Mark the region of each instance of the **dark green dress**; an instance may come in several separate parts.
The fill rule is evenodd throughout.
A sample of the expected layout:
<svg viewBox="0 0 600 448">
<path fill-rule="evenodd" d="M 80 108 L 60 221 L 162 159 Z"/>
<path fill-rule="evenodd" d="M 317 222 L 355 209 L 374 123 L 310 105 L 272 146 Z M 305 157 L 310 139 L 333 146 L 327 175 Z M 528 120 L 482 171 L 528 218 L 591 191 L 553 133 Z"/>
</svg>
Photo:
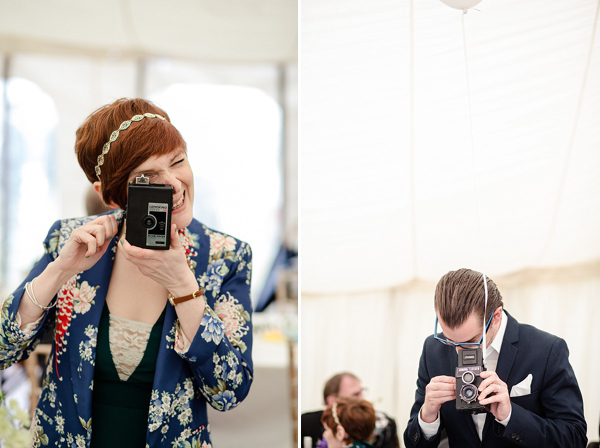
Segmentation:
<svg viewBox="0 0 600 448">
<path fill-rule="evenodd" d="M 110 313 L 105 303 L 98 331 L 92 404 L 92 434 L 91 447 L 96 448 L 112 448 L 120 446 L 131 448 L 146 446 L 146 434 L 148 426 L 148 415 L 156 363 L 166 308 L 152 328 L 142 360 L 127 381 L 122 381 L 119 377 L 110 351 L 109 336 Z"/>
<path fill-rule="evenodd" d="M 348 448 L 374 448 L 373 445 L 367 442 L 363 441 L 356 441 Z"/>
<path fill-rule="evenodd" d="M 351 446 L 351 448 L 373 448 L 373 444 L 372 446 L 370 443 L 363 441 L 355 441 Z"/>
</svg>

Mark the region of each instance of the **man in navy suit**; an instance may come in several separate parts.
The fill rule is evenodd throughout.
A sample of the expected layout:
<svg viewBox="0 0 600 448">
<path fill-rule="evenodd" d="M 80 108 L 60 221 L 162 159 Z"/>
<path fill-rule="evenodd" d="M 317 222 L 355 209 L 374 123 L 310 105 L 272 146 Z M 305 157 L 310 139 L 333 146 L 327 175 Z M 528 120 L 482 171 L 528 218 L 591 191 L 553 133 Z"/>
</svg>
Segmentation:
<svg viewBox="0 0 600 448">
<path fill-rule="evenodd" d="M 574 372 L 568 360 L 568 349 L 564 340 L 528 325 L 519 323 L 503 309 L 502 298 L 494 282 L 477 272 L 467 269 L 462 269 L 445 274 L 436 287 L 434 304 L 437 317 L 435 333 L 426 339 L 420 361 L 415 402 L 404 435 L 406 447 L 437 447 L 442 429 L 446 430 L 450 447 L 464 448 L 481 447 L 585 448 L 587 440 L 582 397 Z M 488 412 L 473 414 L 456 411 L 456 380 L 454 376 L 460 349 L 484 347 L 484 364 L 487 370 L 481 373 L 478 402 L 488 408 Z M 438 334 L 438 320 L 442 333 Z"/>
</svg>

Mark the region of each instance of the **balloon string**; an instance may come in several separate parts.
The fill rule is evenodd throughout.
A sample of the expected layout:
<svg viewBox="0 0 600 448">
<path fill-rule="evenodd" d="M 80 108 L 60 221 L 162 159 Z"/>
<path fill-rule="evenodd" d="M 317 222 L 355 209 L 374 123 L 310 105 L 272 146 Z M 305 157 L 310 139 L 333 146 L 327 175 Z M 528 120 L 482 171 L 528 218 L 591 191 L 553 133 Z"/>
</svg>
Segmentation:
<svg viewBox="0 0 600 448">
<path fill-rule="evenodd" d="M 414 22 L 414 0 L 410 0 L 409 7 L 409 34 L 410 38 L 409 53 L 409 118 L 410 122 L 409 131 L 409 163 L 410 167 L 409 174 L 410 214 L 411 241 L 412 263 L 412 278 L 416 278 L 418 274 L 417 237 L 416 200 L 415 173 L 416 158 L 415 155 L 415 96 L 414 92 L 415 82 L 415 76 L 414 37 L 415 33 Z"/>
<path fill-rule="evenodd" d="M 464 18 L 468 10 L 464 10 L 461 18 L 464 55 L 466 79 L 467 91 L 467 96 L 469 123 L 469 130 L 472 159 L 472 173 L 475 201 L 476 217 L 479 242 L 479 249 L 482 268 L 483 267 L 484 256 L 480 217 L 479 203 L 477 191 L 475 154 L 471 99 L 471 94 L 469 74 L 467 46 Z M 485 273 L 483 273 L 483 279 L 485 298 L 483 318 L 482 349 L 483 360 L 485 358 L 487 347 L 486 329 L 487 317 L 488 290 Z"/>
<path fill-rule="evenodd" d="M 485 296 L 484 310 L 483 321 L 483 332 L 482 337 L 483 335 L 482 346 L 482 354 L 483 360 L 485 363 L 485 359 L 487 347 L 486 329 L 487 317 L 488 294 L 487 282 L 485 273 L 483 273 L 484 292 Z"/>
<path fill-rule="evenodd" d="M 484 258 L 480 217 L 479 203 L 477 191 L 476 172 L 476 163 L 474 143 L 473 121 L 472 116 L 471 95 L 468 60 L 467 46 L 464 17 L 466 13 L 466 9 L 461 16 L 462 28 L 463 44 L 466 79 L 469 126 L 469 132 L 472 161 L 472 173 L 473 185 L 475 204 L 477 228 L 479 241 L 480 259 L 482 267 Z"/>
</svg>

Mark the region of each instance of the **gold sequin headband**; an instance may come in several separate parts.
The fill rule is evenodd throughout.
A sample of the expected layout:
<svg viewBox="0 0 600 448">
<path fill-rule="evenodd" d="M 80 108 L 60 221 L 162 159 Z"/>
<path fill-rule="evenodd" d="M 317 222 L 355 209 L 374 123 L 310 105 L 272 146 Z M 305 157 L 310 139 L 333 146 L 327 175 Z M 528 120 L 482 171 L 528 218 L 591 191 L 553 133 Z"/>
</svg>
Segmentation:
<svg viewBox="0 0 600 448">
<path fill-rule="evenodd" d="M 113 142 L 117 140 L 120 132 L 130 127 L 132 122 L 138 122 L 145 118 L 157 118 L 162 120 L 166 119 L 162 116 L 157 114 L 149 113 L 143 113 L 145 114 L 135 115 L 129 120 L 122 122 L 118 129 L 111 134 L 108 142 L 104 144 L 101 154 L 97 157 L 97 164 L 95 167 L 95 171 L 98 179 L 100 180 L 101 168 L 104 162 L 104 156 L 110 151 L 110 147 Z"/>
</svg>

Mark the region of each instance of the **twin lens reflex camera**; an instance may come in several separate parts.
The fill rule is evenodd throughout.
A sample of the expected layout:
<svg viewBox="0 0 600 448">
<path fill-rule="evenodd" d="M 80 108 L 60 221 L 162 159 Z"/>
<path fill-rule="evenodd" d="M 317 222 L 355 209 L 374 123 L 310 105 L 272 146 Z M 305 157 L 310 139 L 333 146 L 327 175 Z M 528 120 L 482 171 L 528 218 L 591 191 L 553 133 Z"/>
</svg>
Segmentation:
<svg viewBox="0 0 600 448">
<path fill-rule="evenodd" d="M 483 380 L 480 376 L 481 372 L 486 370 L 483 364 L 482 348 L 474 348 L 472 349 L 463 349 L 458 351 L 458 366 L 455 370 L 456 388 L 456 409 L 463 412 L 476 413 L 486 412 L 489 408 L 479 404 L 478 399 L 479 393 L 478 388 Z"/>
</svg>

